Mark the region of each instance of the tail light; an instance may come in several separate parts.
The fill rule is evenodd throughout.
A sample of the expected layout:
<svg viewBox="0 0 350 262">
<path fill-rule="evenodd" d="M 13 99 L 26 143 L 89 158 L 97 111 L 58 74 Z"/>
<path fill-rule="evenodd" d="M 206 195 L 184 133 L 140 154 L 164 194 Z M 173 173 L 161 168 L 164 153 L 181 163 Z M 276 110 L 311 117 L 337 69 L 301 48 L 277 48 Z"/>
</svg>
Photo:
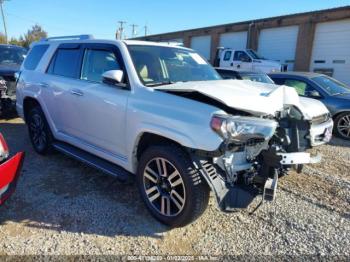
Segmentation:
<svg viewBox="0 0 350 262">
<path fill-rule="evenodd" d="M 0 136 L 0 161 L 2 157 L 3 158 L 7 158 L 9 154 L 9 149 L 7 144 L 3 136 L 2 135 L 1 133 Z"/>
</svg>

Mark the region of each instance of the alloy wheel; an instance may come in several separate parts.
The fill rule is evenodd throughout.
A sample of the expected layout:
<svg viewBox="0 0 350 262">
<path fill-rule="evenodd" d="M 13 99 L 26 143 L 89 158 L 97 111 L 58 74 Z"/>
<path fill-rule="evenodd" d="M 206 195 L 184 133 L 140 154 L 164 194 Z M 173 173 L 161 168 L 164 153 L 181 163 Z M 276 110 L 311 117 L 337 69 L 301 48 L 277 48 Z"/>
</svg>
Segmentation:
<svg viewBox="0 0 350 262">
<path fill-rule="evenodd" d="M 29 125 L 29 127 L 32 137 L 33 144 L 34 144 L 36 148 L 40 149 L 45 147 L 47 142 L 47 138 L 45 130 L 45 126 L 44 121 L 40 115 L 36 114 L 34 114 Z"/>
<path fill-rule="evenodd" d="M 337 127 L 339 133 L 345 137 L 346 137 L 350 138 L 350 114 L 346 114 L 348 115 L 344 115 L 341 119 L 339 119 Z"/>
<path fill-rule="evenodd" d="M 162 215 L 170 217 L 178 215 L 184 208 L 186 200 L 186 193 L 184 183 L 180 173 L 174 165 L 167 160 L 163 158 L 154 158 L 148 162 L 145 168 L 143 173 L 143 177 L 144 189 L 146 193 L 148 201 L 157 212 Z"/>
</svg>

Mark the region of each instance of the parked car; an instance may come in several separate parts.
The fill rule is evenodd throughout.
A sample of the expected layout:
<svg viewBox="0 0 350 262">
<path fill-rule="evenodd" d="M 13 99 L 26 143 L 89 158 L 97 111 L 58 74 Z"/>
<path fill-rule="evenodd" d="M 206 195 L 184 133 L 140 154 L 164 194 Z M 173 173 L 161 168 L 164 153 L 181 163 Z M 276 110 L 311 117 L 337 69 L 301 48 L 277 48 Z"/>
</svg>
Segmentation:
<svg viewBox="0 0 350 262">
<path fill-rule="evenodd" d="M 89 36 L 47 38 L 33 45 L 22 66 L 17 86 L 17 110 L 28 126 L 30 139 L 36 152 L 46 154 L 53 148 L 123 180 L 135 177 L 141 196 L 152 215 L 163 223 L 173 226 L 184 226 L 199 217 L 207 207 L 210 188 L 213 192 L 221 211 L 231 211 L 248 207 L 256 196 L 262 195 L 266 201 L 274 199 L 279 177 L 284 175 L 291 166 L 319 162 L 320 158 L 304 151 L 312 147 L 324 144 L 330 140 L 333 122 L 326 107 L 319 101 L 306 98 L 300 98 L 294 89 L 289 87 L 278 87 L 245 81 L 223 80 L 208 62 L 193 50 L 166 44 L 137 41 L 123 41 L 95 40 Z"/>
<path fill-rule="evenodd" d="M 16 154 L 16 155 L 9 159 L 9 149 L 7 144 L 4 138 L 0 132 L 0 205 L 2 205 L 13 193 L 16 187 L 17 181 L 20 175 L 22 165 L 24 158 L 24 153 L 22 152 Z"/>
<path fill-rule="evenodd" d="M 15 74 L 18 72 L 27 52 L 25 48 L 13 45 L 0 45 L 0 112 L 15 108 L 15 103 L 16 79 Z"/>
<path fill-rule="evenodd" d="M 266 74 L 261 72 L 253 72 L 237 71 L 232 69 L 224 68 L 215 68 L 215 69 L 220 75 L 223 79 L 230 79 L 245 80 L 249 80 L 255 82 L 260 82 L 268 84 L 274 84 L 273 80 Z"/>
<path fill-rule="evenodd" d="M 305 72 L 286 72 L 282 73 L 270 74 L 270 77 L 279 85 L 287 85 L 295 88 L 299 95 L 319 100 L 328 108 L 334 120 L 334 132 L 340 137 L 344 139 L 350 140 L 350 87 L 343 83 L 333 78 L 322 74 Z"/>
<path fill-rule="evenodd" d="M 217 56 L 216 60 L 214 64 L 215 67 L 226 68 L 231 68 L 237 71 L 247 71 L 268 73 L 284 71 L 286 70 L 286 66 L 282 66 L 279 62 L 271 60 L 264 58 L 258 54 L 253 50 L 249 49 L 245 50 L 235 50 L 231 48 L 226 48 L 222 49 L 218 49 Z"/>
</svg>

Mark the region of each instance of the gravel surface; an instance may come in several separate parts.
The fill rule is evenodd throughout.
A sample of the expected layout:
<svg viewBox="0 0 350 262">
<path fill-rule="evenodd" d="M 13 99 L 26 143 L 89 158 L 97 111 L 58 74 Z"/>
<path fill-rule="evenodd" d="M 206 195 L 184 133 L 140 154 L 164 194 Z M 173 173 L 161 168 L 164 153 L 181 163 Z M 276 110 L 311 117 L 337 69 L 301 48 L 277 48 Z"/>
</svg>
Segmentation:
<svg viewBox="0 0 350 262">
<path fill-rule="evenodd" d="M 159 255 L 220 255 L 227 254 L 240 255 L 244 254 L 257 255 L 267 254 L 282 255 L 350 255 L 350 143 L 335 138 L 330 145 L 323 146 L 316 150 L 324 155 L 323 163 L 305 168 L 302 174 L 292 174 L 280 180 L 277 202 L 263 205 L 254 215 L 249 215 L 247 211 L 231 214 L 225 214 L 218 212 L 213 197 L 205 214 L 193 224 L 184 228 L 170 230 L 153 219 L 145 208 L 134 185 L 125 185 L 59 153 L 44 157 L 35 154 L 30 145 L 26 127 L 20 119 L 0 120 L 0 130 L 6 138 L 13 153 L 22 149 L 27 152 L 23 173 L 16 192 L 7 204 L 0 208 L 0 255 L 9 254 L 94 254 Z"/>
</svg>

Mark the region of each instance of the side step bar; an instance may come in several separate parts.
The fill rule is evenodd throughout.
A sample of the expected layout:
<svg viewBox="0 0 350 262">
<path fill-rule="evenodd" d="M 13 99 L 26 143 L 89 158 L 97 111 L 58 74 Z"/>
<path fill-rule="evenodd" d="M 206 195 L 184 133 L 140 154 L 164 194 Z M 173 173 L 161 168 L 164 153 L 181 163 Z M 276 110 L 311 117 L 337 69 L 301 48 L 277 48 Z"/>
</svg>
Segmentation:
<svg viewBox="0 0 350 262">
<path fill-rule="evenodd" d="M 105 160 L 71 145 L 63 142 L 55 141 L 52 146 L 58 151 L 76 159 L 82 162 L 107 174 L 115 177 L 119 180 L 123 182 L 127 183 L 132 181 L 134 176 L 130 173 L 117 165 Z"/>
</svg>

